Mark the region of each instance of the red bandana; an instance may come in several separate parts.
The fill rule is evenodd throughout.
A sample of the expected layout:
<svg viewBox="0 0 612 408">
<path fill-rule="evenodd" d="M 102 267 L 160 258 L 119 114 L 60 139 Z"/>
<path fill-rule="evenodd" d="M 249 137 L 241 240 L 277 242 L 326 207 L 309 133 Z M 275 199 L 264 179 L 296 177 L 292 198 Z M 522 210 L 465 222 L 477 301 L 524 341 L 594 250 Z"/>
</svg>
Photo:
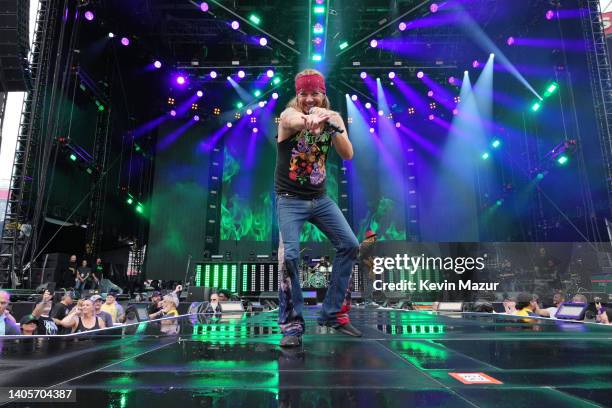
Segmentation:
<svg viewBox="0 0 612 408">
<path fill-rule="evenodd" d="M 298 94 L 302 91 L 306 91 L 309 92 L 313 91 L 317 91 L 321 92 L 325 94 L 326 92 L 325 82 L 322 76 L 317 74 L 311 74 L 309 75 L 305 75 L 298 78 L 295 83 L 296 94 Z"/>
</svg>

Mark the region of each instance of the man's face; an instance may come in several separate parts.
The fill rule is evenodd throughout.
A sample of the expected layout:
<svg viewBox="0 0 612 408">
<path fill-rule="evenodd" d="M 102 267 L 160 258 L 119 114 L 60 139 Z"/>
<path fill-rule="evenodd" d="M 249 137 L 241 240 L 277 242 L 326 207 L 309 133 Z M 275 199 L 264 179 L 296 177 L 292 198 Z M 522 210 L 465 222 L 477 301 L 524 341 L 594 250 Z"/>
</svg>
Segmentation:
<svg viewBox="0 0 612 408">
<path fill-rule="evenodd" d="M 306 91 L 304 90 L 297 94 L 297 101 L 298 105 L 304 113 L 308 114 L 311 108 L 316 107 L 322 107 L 326 95 L 318 91 Z"/>
<path fill-rule="evenodd" d="M 219 300 L 219 296 L 216 294 L 212 294 L 210 298 L 210 302 L 213 303 L 217 303 Z"/>
<path fill-rule="evenodd" d="M 22 330 L 25 333 L 31 334 L 32 332 L 36 330 L 37 326 L 36 322 L 30 322 L 20 326 Z"/>
<path fill-rule="evenodd" d="M 98 264 L 98 265 L 102 263 L 101 259 L 99 258 L 96 259 L 96 264 Z"/>
<path fill-rule="evenodd" d="M 66 294 L 63 298 L 63 302 L 68 306 L 72 305 L 73 304 L 73 300 L 71 296 L 67 295 Z"/>
<path fill-rule="evenodd" d="M 108 296 L 107 294 L 106 300 L 106 304 L 112 305 L 115 301 L 115 297 L 114 296 L 109 294 Z"/>
<path fill-rule="evenodd" d="M 1 318 L 4 314 L 7 307 L 9 303 L 9 296 L 7 293 L 3 292 L 4 293 L 0 293 L 0 316 Z"/>
<path fill-rule="evenodd" d="M 82 261 L 82 266 L 85 267 L 87 266 L 87 261 L 85 260 Z"/>
<path fill-rule="evenodd" d="M 161 301 L 161 297 L 159 296 L 154 296 L 151 298 L 151 302 L 155 304 L 157 304 Z"/>
<path fill-rule="evenodd" d="M 223 293 L 219 293 L 218 298 L 219 301 L 227 301 L 228 299 L 228 297 Z"/>
<path fill-rule="evenodd" d="M 563 296 L 562 295 L 557 293 L 553 297 L 553 303 L 554 305 L 558 305 L 562 303 L 564 300 Z"/>
<path fill-rule="evenodd" d="M 75 255 L 72 255 L 70 258 L 70 263 L 76 263 L 77 259 Z"/>
<path fill-rule="evenodd" d="M 94 301 L 95 312 L 98 313 L 100 312 L 102 304 L 103 304 L 103 300 L 101 299 Z"/>
</svg>

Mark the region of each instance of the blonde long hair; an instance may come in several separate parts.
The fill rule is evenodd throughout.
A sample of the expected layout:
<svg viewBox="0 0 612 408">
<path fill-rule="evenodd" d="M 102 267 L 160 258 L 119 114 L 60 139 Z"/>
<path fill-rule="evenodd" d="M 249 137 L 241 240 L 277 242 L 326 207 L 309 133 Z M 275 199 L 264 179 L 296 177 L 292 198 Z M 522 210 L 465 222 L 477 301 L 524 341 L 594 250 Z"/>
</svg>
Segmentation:
<svg viewBox="0 0 612 408">
<path fill-rule="evenodd" d="M 305 69 L 297 74 L 295 77 L 295 82 L 299 78 L 306 75 L 319 75 L 324 78 L 323 74 L 319 71 L 314 69 Z M 297 99 L 297 95 L 287 103 L 286 108 L 292 108 L 296 110 L 301 112 L 301 108 L 298 106 Z M 326 109 L 330 109 L 331 104 L 326 94 L 323 101 L 323 105 L 322 107 Z"/>
</svg>

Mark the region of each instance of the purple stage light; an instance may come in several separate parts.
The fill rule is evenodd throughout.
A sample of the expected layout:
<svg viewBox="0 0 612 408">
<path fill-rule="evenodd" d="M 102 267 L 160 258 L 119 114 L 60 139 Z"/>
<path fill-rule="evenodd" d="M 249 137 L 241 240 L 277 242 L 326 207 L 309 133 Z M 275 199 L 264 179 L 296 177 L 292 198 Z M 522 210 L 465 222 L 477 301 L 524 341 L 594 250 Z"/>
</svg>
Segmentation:
<svg viewBox="0 0 612 408">
<path fill-rule="evenodd" d="M 313 41 L 317 46 L 321 45 L 322 41 L 323 41 L 321 37 L 315 37 Z"/>
<path fill-rule="evenodd" d="M 404 22 L 400 22 L 398 27 L 400 31 L 405 31 L 407 27 L 407 24 Z"/>
<path fill-rule="evenodd" d="M 372 107 L 371 103 L 367 102 L 365 105 L 366 109 L 370 109 Z"/>
<path fill-rule="evenodd" d="M 435 116 L 432 114 L 430 114 L 428 118 L 431 122 L 432 121 L 435 119 Z"/>
<path fill-rule="evenodd" d="M 397 128 L 401 127 L 401 126 L 400 122 L 396 122 L 395 127 Z"/>
<path fill-rule="evenodd" d="M 389 79 L 394 79 L 396 75 L 395 72 L 391 71 L 393 72 L 389 72 L 388 75 Z"/>
<path fill-rule="evenodd" d="M 454 85 L 456 80 L 454 76 L 452 76 L 448 78 L 448 80 L 449 84 Z"/>
<path fill-rule="evenodd" d="M 203 91 L 199 90 L 196 92 L 197 97 L 201 98 L 203 95 Z"/>
<path fill-rule="evenodd" d="M 379 42 L 375 39 L 372 39 L 370 42 L 370 47 L 375 48 L 377 47 L 378 43 Z"/>
<path fill-rule="evenodd" d="M 125 46 L 128 46 L 130 44 L 130 40 L 126 37 L 123 37 L 121 40 L 121 44 Z"/>
<path fill-rule="evenodd" d="M 230 128 L 234 125 L 230 122 L 227 122 L 226 125 L 226 127 Z"/>
<path fill-rule="evenodd" d="M 231 22 L 231 28 L 235 30 L 238 30 L 240 26 L 240 23 L 237 21 L 235 20 Z"/>
<path fill-rule="evenodd" d="M 88 10 L 84 14 L 85 19 L 89 21 L 92 21 L 94 18 L 94 14 L 93 12 Z"/>
<path fill-rule="evenodd" d="M 453 114 L 453 115 L 457 116 L 459 114 L 459 110 L 455 108 L 455 110 L 454 108 L 452 112 Z"/>
<path fill-rule="evenodd" d="M 436 13 L 439 9 L 439 5 L 436 3 L 432 3 L 429 8 L 431 13 Z"/>
<path fill-rule="evenodd" d="M 175 117 L 177 113 L 176 110 L 175 111 L 174 109 L 170 111 L 170 115 L 174 117 Z"/>
<path fill-rule="evenodd" d="M 268 78 L 272 78 L 274 75 L 274 71 L 270 69 L 266 71 L 266 74 Z"/>
<path fill-rule="evenodd" d="M 379 110 L 378 113 L 379 116 L 383 116 L 384 114 L 383 110 Z"/>
<path fill-rule="evenodd" d="M 245 73 L 243 70 L 238 71 L 238 74 L 237 74 L 239 78 L 244 78 L 246 74 Z"/>
<path fill-rule="evenodd" d="M 478 68 L 480 64 L 478 60 L 474 60 L 472 63 L 472 67 L 474 68 Z"/>
<path fill-rule="evenodd" d="M 193 120 L 195 121 L 199 121 L 200 119 L 201 118 L 197 115 L 194 115 Z"/>
<path fill-rule="evenodd" d="M 252 132 L 254 133 L 258 133 L 258 128 L 254 127 L 256 128 L 252 128 Z"/>
<path fill-rule="evenodd" d="M 423 71 L 419 71 L 418 73 L 417 71 L 417 78 L 422 79 L 424 77 L 424 73 Z"/>
<path fill-rule="evenodd" d="M 252 115 L 253 112 L 252 109 L 247 109 L 246 112 L 247 115 Z"/>
<path fill-rule="evenodd" d="M 320 5 L 323 4 L 325 0 L 316 0 L 316 4 Z"/>
<path fill-rule="evenodd" d="M 215 72 L 214 70 L 209 73 L 209 74 L 211 78 L 215 79 L 217 76 L 216 70 Z"/>
<path fill-rule="evenodd" d="M 185 84 L 186 80 L 184 76 L 180 75 L 176 78 L 176 80 L 177 84 L 181 85 Z"/>
<path fill-rule="evenodd" d="M 353 94 L 351 97 L 352 102 L 353 101 L 357 101 L 358 98 L 357 95 Z"/>
<path fill-rule="evenodd" d="M 508 38 L 506 42 L 508 46 L 512 46 L 515 42 L 515 38 L 511 36 L 509 37 Z"/>
<path fill-rule="evenodd" d="M 259 107 L 263 108 L 265 106 L 266 102 L 265 101 L 261 101 L 258 103 Z"/>
<path fill-rule="evenodd" d="M 428 96 L 429 97 L 433 97 L 434 95 L 434 93 L 431 89 L 430 92 L 429 90 L 427 94 Z"/>
<path fill-rule="evenodd" d="M 369 130 L 370 133 L 374 133 L 375 131 L 375 129 L 371 127 Z"/>
<path fill-rule="evenodd" d="M 545 15 L 545 18 L 550 21 L 551 20 L 554 18 L 555 14 L 553 10 L 548 10 Z"/>
<path fill-rule="evenodd" d="M 157 60 L 156 60 L 153 65 L 155 65 L 153 66 L 157 69 L 161 68 L 162 64 L 161 61 Z"/>
<path fill-rule="evenodd" d="M 279 96 L 278 93 L 274 92 L 272 95 L 272 98 L 276 100 L 276 98 L 277 100 Z"/>
<path fill-rule="evenodd" d="M 268 42 L 267 38 L 263 37 L 262 36 L 259 40 L 259 44 L 262 46 L 266 46 Z"/>
<path fill-rule="evenodd" d="M 363 71 L 360 73 L 360 77 L 363 79 L 365 79 L 367 77 L 367 73 Z"/>
<path fill-rule="evenodd" d="M 200 8 L 202 12 L 206 12 L 209 10 L 209 6 L 208 3 L 204 2 L 203 2 L 200 4 Z"/>
</svg>

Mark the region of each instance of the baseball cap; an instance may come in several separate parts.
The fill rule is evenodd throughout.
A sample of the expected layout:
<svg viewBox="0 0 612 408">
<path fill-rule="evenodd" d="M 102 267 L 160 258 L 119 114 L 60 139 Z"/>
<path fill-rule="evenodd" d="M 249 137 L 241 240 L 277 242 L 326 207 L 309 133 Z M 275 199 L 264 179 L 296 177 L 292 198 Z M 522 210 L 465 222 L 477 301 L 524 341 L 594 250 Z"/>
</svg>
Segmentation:
<svg viewBox="0 0 612 408">
<path fill-rule="evenodd" d="M 29 324 L 27 323 L 36 322 L 36 323 L 38 322 L 38 318 L 35 316 L 31 314 L 27 314 L 29 315 L 23 316 L 20 320 L 20 325 Z"/>
<path fill-rule="evenodd" d="M 93 302 L 100 300 L 105 300 L 99 295 L 94 295 L 89 298 L 89 300 L 91 300 Z"/>
</svg>

